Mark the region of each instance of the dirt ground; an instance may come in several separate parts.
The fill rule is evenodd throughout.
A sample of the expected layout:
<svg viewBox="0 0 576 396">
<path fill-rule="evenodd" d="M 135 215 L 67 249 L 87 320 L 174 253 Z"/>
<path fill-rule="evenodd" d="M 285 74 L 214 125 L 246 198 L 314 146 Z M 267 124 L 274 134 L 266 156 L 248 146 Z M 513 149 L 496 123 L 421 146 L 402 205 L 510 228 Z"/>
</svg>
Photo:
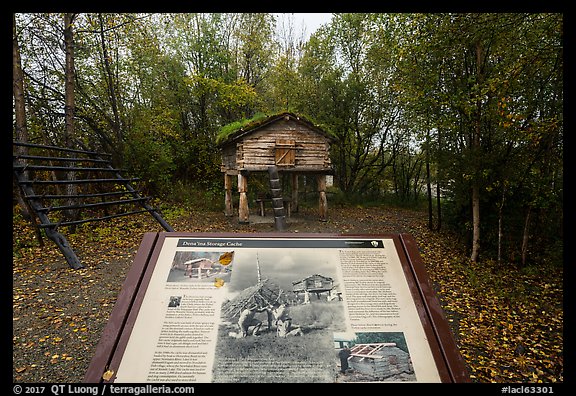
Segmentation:
<svg viewBox="0 0 576 396">
<path fill-rule="evenodd" d="M 14 224 L 13 237 L 16 248 L 13 255 L 13 382 L 81 382 L 88 367 L 128 270 L 141 241 L 144 232 L 165 231 L 152 217 L 141 216 L 134 223 L 124 218 L 110 222 L 108 227 L 98 232 L 96 226 L 90 231 L 66 236 L 85 268 L 78 270 L 70 269 L 64 258 L 52 242 L 44 238 L 44 247 L 40 247 L 28 222 L 23 220 Z M 319 221 L 315 209 L 303 210 L 286 219 L 286 233 L 358 233 L 411 232 L 413 225 L 421 223 L 421 214 L 403 211 L 349 210 L 334 208 L 329 214 L 328 221 Z M 193 212 L 171 219 L 169 223 L 177 232 L 215 232 L 260 233 L 276 232 L 273 218 L 270 213 L 264 218 L 252 213 L 249 224 L 240 224 L 237 217 L 226 217 L 222 212 Z"/>
<path fill-rule="evenodd" d="M 21 219 L 13 222 L 13 383 L 73 383 L 82 382 L 122 286 L 124 280 L 145 233 L 165 230 L 150 216 L 139 216 L 131 219 L 125 218 L 113 219 L 108 223 L 91 225 L 66 236 L 85 268 L 77 270 L 70 269 L 63 256 L 51 241 L 44 239 L 44 247 L 40 246 L 29 223 Z M 539 355 L 518 362 L 499 342 L 481 344 L 473 338 L 478 327 L 465 327 L 460 321 L 466 319 L 456 306 L 469 303 L 455 299 L 465 297 L 466 293 L 451 290 L 454 281 L 463 291 L 467 283 L 460 275 L 451 273 L 455 268 L 445 266 L 466 259 L 458 253 L 457 244 L 449 235 L 428 231 L 426 213 L 404 209 L 348 207 L 331 207 L 326 221 L 319 221 L 317 211 L 313 208 L 299 211 L 287 219 L 286 233 L 361 234 L 407 233 L 412 235 L 418 244 L 432 284 L 447 315 L 456 340 L 461 347 L 470 371 L 484 375 L 487 381 L 525 380 L 537 382 L 539 375 L 562 380 L 562 330 L 562 294 L 554 293 L 554 300 L 547 309 L 546 320 L 549 328 L 535 342 L 539 343 L 539 352 L 552 357 L 544 359 Z M 221 212 L 193 211 L 163 215 L 176 232 L 276 233 L 273 217 L 262 218 L 252 213 L 249 224 L 240 224 L 237 217 L 227 217 Z M 523 332 L 525 342 L 530 338 L 524 335 L 530 329 L 516 323 L 510 329 Z M 485 353 L 494 357 L 488 373 Z M 553 282 L 546 279 L 547 291 L 552 290 Z M 482 333 L 499 337 L 497 330 Z M 484 381 L 475 374 L 474 381 Z M 481 354 L 475 352 L 479 345 L 482 349 Z"/>
</svg>

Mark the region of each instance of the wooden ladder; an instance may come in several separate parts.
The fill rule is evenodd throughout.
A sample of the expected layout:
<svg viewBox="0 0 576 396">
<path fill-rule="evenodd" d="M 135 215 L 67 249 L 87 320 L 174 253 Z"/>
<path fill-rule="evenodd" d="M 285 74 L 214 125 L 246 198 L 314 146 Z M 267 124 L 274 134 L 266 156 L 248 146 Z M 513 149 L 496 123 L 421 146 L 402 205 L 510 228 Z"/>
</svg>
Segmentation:
<svg viewBox="0 0 576 396">
<path fill-rule="evenodd" d="M 280 181 L 278 171 L 276 166 L 269 166 L 268 169 L 270 186 L 272 198 L 272 205 L 274 214 L 275 226 L 276 231 L 284 231 L 286 228 L 286 219 L 284 206 L 282 194 L 282 190 Z"/>
<path fill-rule="evenodd" d="M 40 229 L 44 229 L 46 236 L 56 244 L 71 268 L 76 269 L 84 268 L 65 236 L 58 231 L 61 226 L 75 226 L 87 222 L 103 220 L 146 212 L 150 213 L 162 226 L 166 231 L 173 232 L 172 227 L 162 218 L 158 212 L 146 203 L 151 197 L 142 197 L 138 191 L 129 184 L 140 179 L 122 177 L 120 170 L 113 167 L 110 161 L 111 154 L 90 151 L 83 149 L 75 149 L 13 141 L 13 173 L 29 211 L 41 222 L 32 221 L 37 230 L 37 237 L 41 238 Z M 107 214 L 89 218 L 80 218 L 81 211 L 92 211 L 102 209 Z M 143 209 L 129 210 L 108 214 L 108 208 L 128 207 L 130 205 L 137 205 Z M 60 192 L 61 188 L 76 185 L 76 191 L 72 194 Z M 53 220 L 53 213 L 65 213 L 59 220 Z"/>
</svg>

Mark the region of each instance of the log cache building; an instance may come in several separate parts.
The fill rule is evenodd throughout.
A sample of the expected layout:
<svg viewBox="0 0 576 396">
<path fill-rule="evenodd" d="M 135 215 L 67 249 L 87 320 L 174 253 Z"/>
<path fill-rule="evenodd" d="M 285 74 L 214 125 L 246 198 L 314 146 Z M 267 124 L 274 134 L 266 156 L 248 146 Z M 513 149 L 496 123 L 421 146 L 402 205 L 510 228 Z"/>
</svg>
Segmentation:
<svg viewBox="0 0 576 396">
<path fill-rule="evenodd" d="M 232 190 L 235 176 L 236 176 L 239 196 L 238 213 L 240 223 L 249 223 L 248 180 L 251 172 L 267 172 L 270 166 L 276 166 L 279 174 L 290 174 L 292 191 L 290 204 L 292 208 L 298 208 L 298 177 L 303 174 L 316 176 L 319 196 L 319 219 L 325 221 L 327 217 L 326 176 L 334 173 L 329 154 L 332 136 L 301 116 L 288 112 L 277 114 L 252 121 L 228 133 L 218 145 L 222 154 L 221 170 L 224 174 L 225 198 L 225 215 L 233 216 Z"/>
</svg>

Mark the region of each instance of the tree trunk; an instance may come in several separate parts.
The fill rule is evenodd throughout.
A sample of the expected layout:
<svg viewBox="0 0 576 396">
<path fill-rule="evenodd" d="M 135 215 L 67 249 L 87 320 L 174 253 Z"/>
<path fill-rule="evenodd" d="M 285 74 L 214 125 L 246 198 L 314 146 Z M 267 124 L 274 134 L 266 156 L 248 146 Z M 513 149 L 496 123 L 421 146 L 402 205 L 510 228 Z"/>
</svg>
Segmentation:
<svg viewBox="0 0 576 396">
<path fill-rule="evenodd" d="M 506 188 L 505 183 L 503 186 L 502 193 L 501 202 L 499 206 L 498 221 L 498 241 L 497 256 L 497 260 L 500 264 L 501 260 L 502 242 L 503 236 L 503 232 L 502 228 L 503 224 L 503 208 L 505 200 L 505 196 Z"/>
<path fill-rule="evenodd" d="M 116 141 L 118 155 L 122 155 L 122 148 L 123 140 L 121 124 L 118 105 L 117 94 L 114 81 L 113 74 L 110 62 L 111 58 L 109 55 L 108 49 L 106 43 L 106 38 L 104 32 L 104 21 L 103 16 L 100 12 L 99 16 L 101 45 L 106 77 L 107 88 L 114 119 L 112 126 Z"/>
<path fill-rule="evenodd" d="M 471 261 L 475 262 L 478 260 L 480 245 L 480 197 L 479 188 L 476 184 L 472 188 L 472 206 L 473 226 L 472 249 L 471 257 Z"/>
<path fill-rule="evenodd" d="M 476 166 L 475 173 L 473 177 L 472 188 L 472 204 L 473 226 L 472 248 L 471 259 L 474 263 L 478 259 L 480 247 L 480 179 L 480 171 L 481 166 L 478 162 L 480 155 L 481 113 L 482 115 L 482 102 L 478 98 L 476 103 L 475 126 L 472 134 L 471 145 L 471 153 L 476 162 Z M 482 83 L 484 79 L 483 70 L 483 61 L 482 46 L 479 40 L 476 44 L 476 59 L 477 79 L 478 83 Z"/>
<path fill-rule="evenodd" d="M 437 223 L 436 230 L 440 232 L 442 220 L 441 209 L 441 195 L 440 178 L 437 177 L 436 192 L 437 213 Z"/>
<path fill-rule="evenodd" d="M 521 252 L 521 261 L 523 268 L 526 264 L 527 254 L 528 249 L 529 233 L 529 226 L 531 211 L 531 207 L 528 207 L 528 210 L 526 215 L 523 233 Z"/>
<path fill-rule="evenodd" d="M 429 230 L 433 230 L 433 204 L 431 184 L 430 169 L 429 147 L 427 147 L 426 152 L 426 179 L 427 187 L 428 209 L 428 226 Z M 427 135 L 427 141 L 429 137 L 429 131 Z"/>
<path fill-rule="evenodd" d="M 22 142 L 28 142 L 28 133 L 26 121 L 26 113 L 24 93 L 24 77 L 21 65 L 21 59 L 16 28 L 16 17 L 13 13 L 13 90 L 15 113 L 15 118 L 16 140 Z M 16 195 L 21 214 L 28 219 L 32 218 L 30 211 L 21 194 L 20 188 L 16 188 Z M 27 147 L 23 146 L 16 146 L 16 153 L 19 155 L 25 155 L 28 151 Z M 24 170 L 24 174 L 28 180 L 28 172 Z"/>
<path fill-rule="evenodd" d="M 75 91 L 74 76 L 75 72 L 74 67 L 74 50 L 73 29 L 72 25 L 75 15 L 72 13 L 65 13 L 64 18 L 64 39 L 66 59 L 65 60 L 65 131 L 64 146 L 74 148 L 73 141 L 75 134 L 74 122 L 75 106 L 75 100 L 74 89 Z M 77 194 L 77 185 L 69 182 L 66 186 L 66 195 L 72 196 Z M 78 212 L 74 210 L 65 210 L 66 219 L 75 220 Z M 76 176 L 74 171 L 67 171 L 67 180 L 74 180 Z M 66 205 L 74 205 L 75 203 L 73 199 L 68 199 Z M 73 167 L 75 164 L 71 161 L 69 166 Z"/>
<path fill-rule="evenodd" d="M 74 49 L 73 30 L 72 25 L 75 14 L 67 13 L 64 16 L 64 28 L 65 60 L 65 140 L 64 144 L 68 147 L 72 146 L 71 142 L 74 136 L 74 115 L 75 111 L 74 80 Z"/>
<path fill-rule="evenodd" d="M 440 158 L 438 158 L 436 162 L 438 167 L 436 174 L 436 193 L 437 215 L 437 223 L 436 230 L 439 231 L 441 230 L 442 219 L 441 204 L 441 184 L 442 176 L 441 171 Z M 441 129 L 437 127 L 438 145 L 438 153 L 442 152 L 443 146 Z"/>
<path fill-rule="evenodd" d="M 16 28 L 16 21 L 15 14 L 13 14 L 13 90 L 15 110 L 16 134 L 16 140 L 23 142 L 28 142 L 28 134 L 26 122 L 26 113 L 24 93 L 24 78 L 21 64 L 21 60 Z M 24 154 L 27 152 L 27 148 L 23 146 L 19 146 L 16 148 L 19 154 Z"/>
</svg>

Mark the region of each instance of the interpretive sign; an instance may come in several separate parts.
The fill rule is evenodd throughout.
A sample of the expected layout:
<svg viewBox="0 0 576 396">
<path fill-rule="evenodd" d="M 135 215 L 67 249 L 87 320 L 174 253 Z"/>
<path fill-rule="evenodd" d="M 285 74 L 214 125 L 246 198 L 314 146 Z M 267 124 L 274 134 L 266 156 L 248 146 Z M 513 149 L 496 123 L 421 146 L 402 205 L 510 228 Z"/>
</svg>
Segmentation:
<svg viewBox="0 0 576 396">
<path fill-rule="evenodd" d="M 445 318 L 431 287 L 414 239 L 408 234 L 370 235 L 295 234 L 203 234 L 173 233 L 146 233 L 85 377 L 85 382 L 143 383 L 308 382 L 469 382 L 468 375 Z"/>
</svg>

